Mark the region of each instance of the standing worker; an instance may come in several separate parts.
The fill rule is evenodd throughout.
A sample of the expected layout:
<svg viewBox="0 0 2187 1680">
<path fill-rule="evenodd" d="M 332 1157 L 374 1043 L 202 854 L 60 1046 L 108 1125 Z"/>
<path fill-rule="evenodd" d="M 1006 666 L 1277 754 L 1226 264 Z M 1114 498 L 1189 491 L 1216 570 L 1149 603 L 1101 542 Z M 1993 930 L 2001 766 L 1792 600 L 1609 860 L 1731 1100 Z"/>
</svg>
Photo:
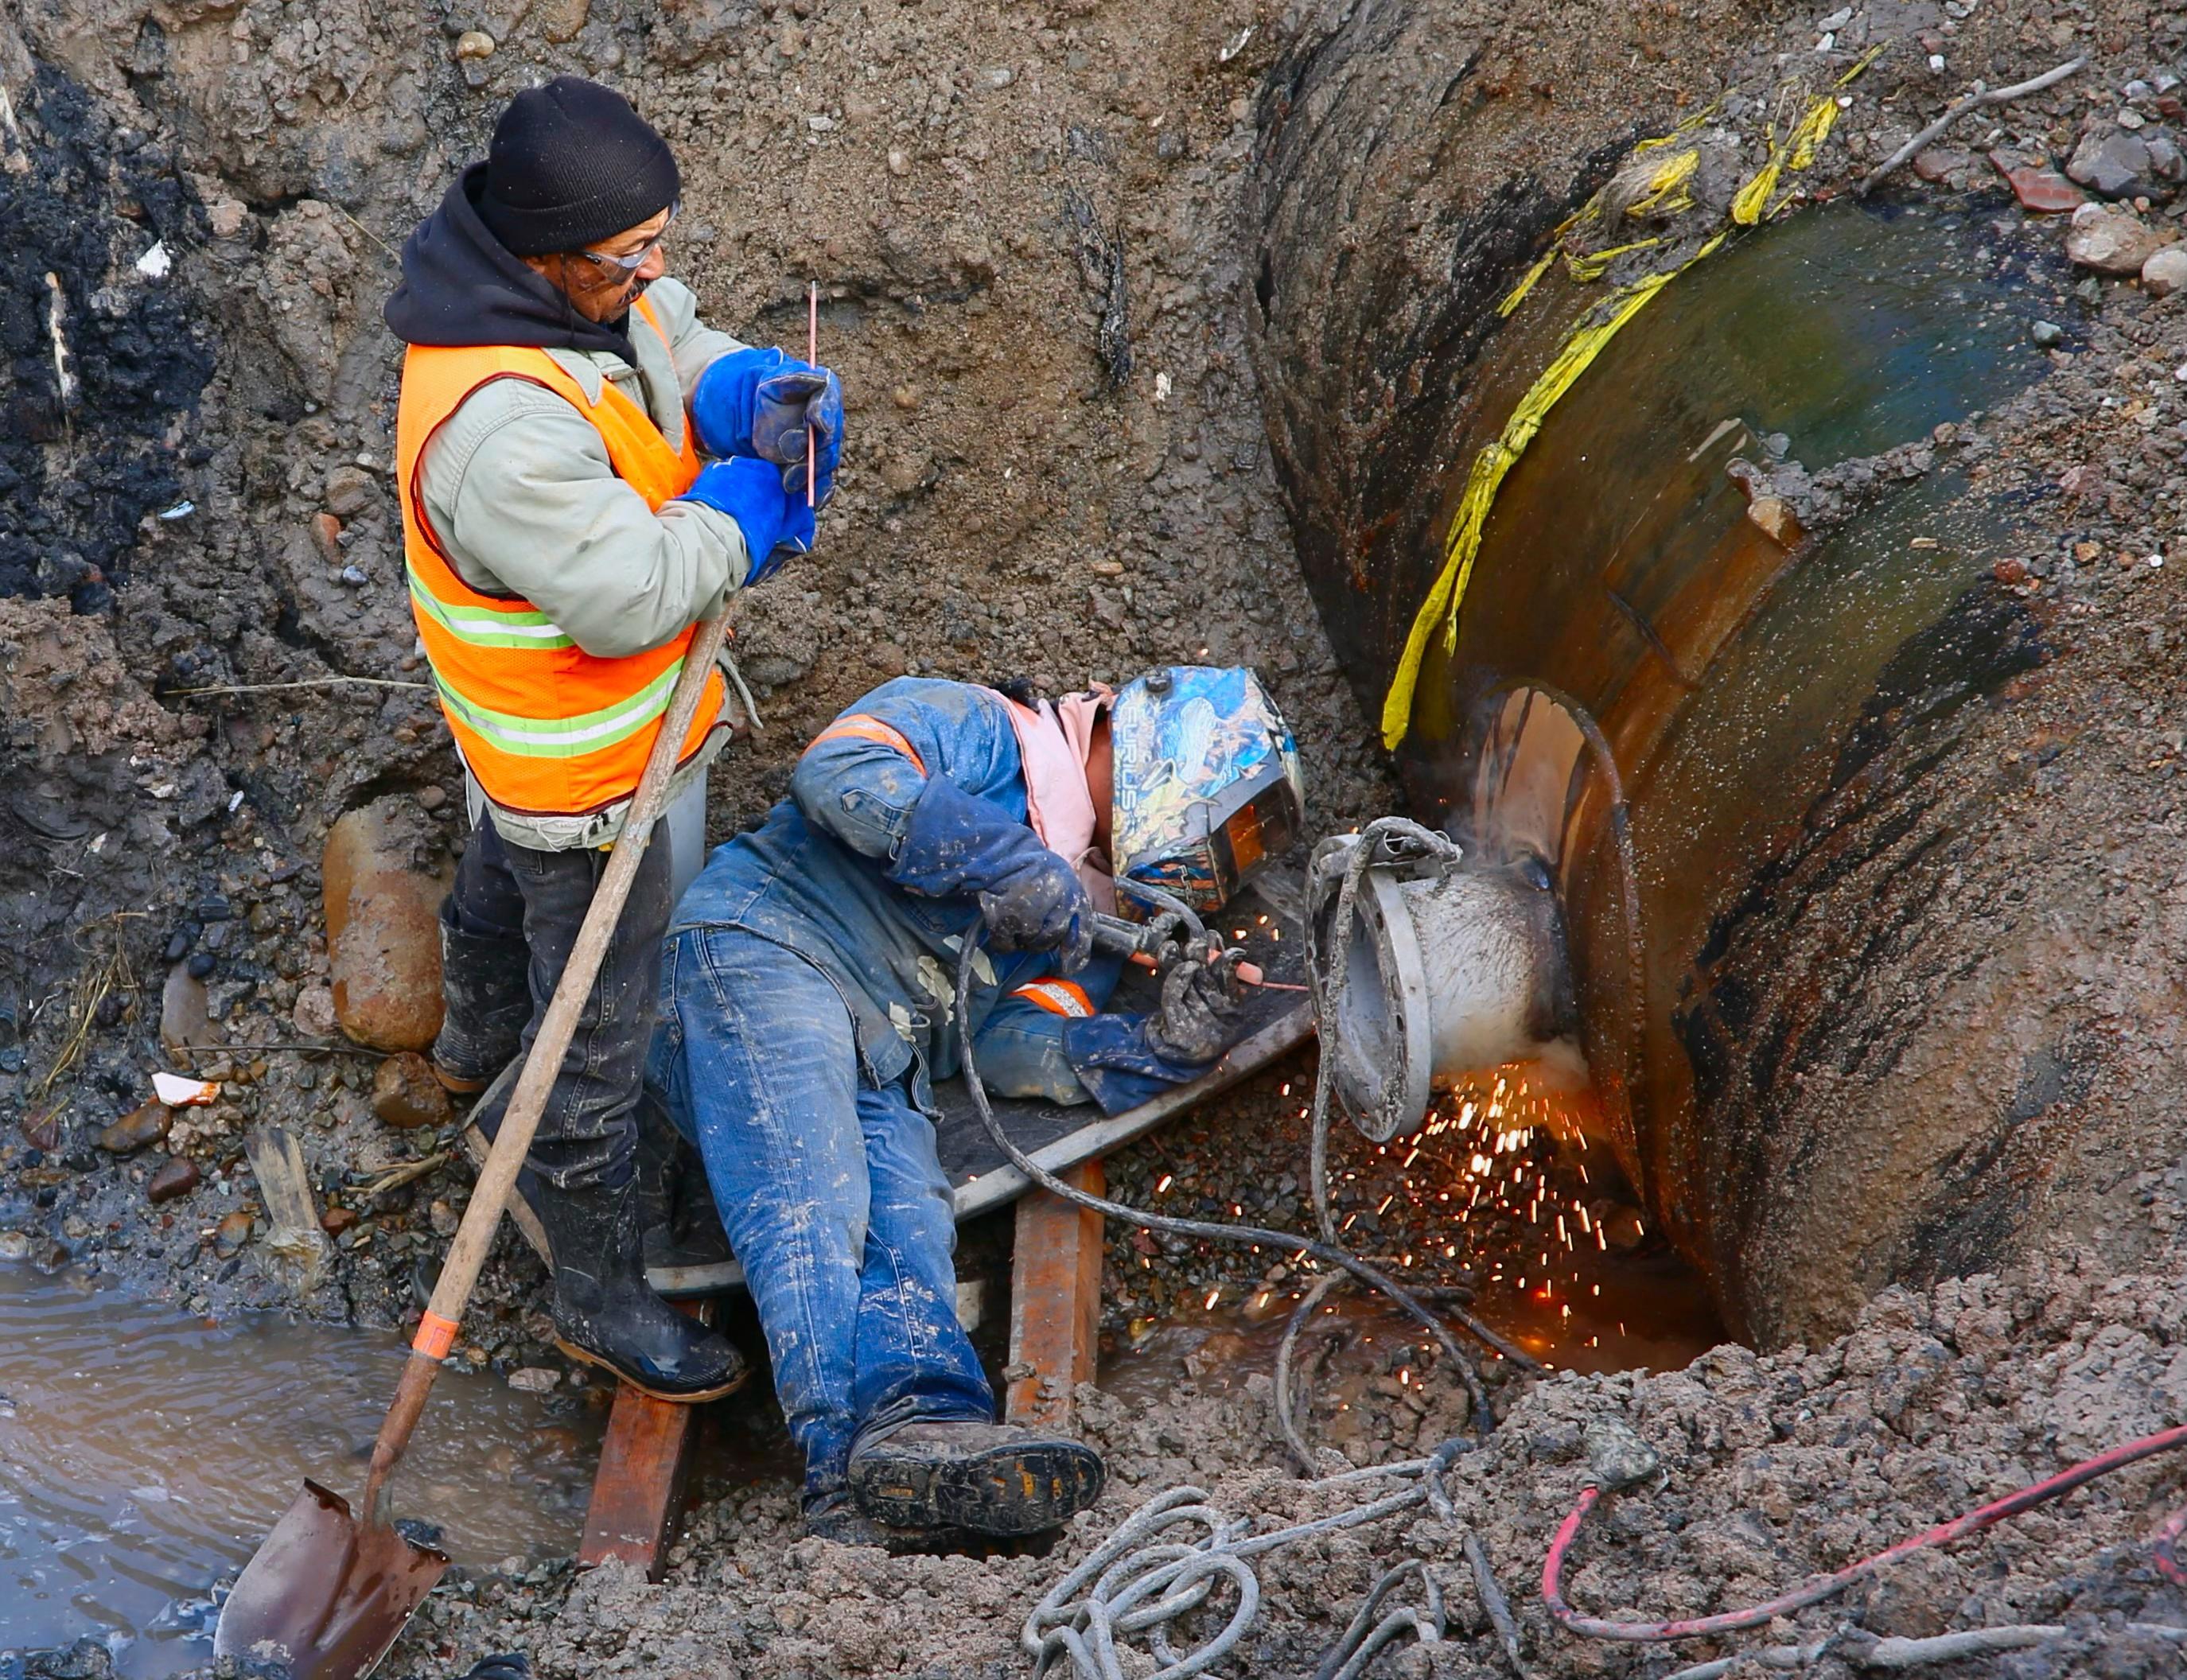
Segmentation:
<svg viewBox="0 0 2187 1680">
<path fill-rule="evenodd" d="M 411 602 L 447 722 L 467 771 L 475 830 L 441 914 L 447 1013 L 432 1059 L 450 1089 L 477 1092 L 534 1038 L 593 898 L 699 621 L 810 542 L 840 454 L 842 401 L 833 374 L 700 326 L 689 289 L 665 277 L 662 243 L 677 211 L 679 171 L 666 142 L 613 90 L 567 76 L 516 95 L 498 121 L 486 161 L 468 167 L 407 242 L 385 321 L 407 346 L 397 430 L 397 466 Z M 690 1402 L 730 1392 L 746 1374 L 730 1344 L 662 1302 L 644 1284 L 632 1183 L 638 1104 L 679 851 L 694 868 L 703 841 L 703 777 L 725 733 L 717 671 L 683 745 L 670 801 L 688 817 L 656 829 L 545 1106 L 523 1182 L 554 1256 L 553 1321 L 564 1350 L 660 1398 Z M 475 1116 L 491 1137 L 506 1100 L 507 1082 Z M 807 503 L 807 440 L 815 441 L 816 495 Z"/>
<path fill-rule="evenodd" d="M 1157 888 L 1211 915 L 1264 860 L 1288 850 L 1302 826 L 1295 744 L 1279 712 L 1249 670 L 1178 667 L 1037 707 L 972 683 L 902 677 L 869 693 L 807 749 L 784 800 L 758 828 L 717 849 L 677 908 L 665 962 L 666 1006 L 649 1076 L 679 1127 L 700 1143 L 716 1205 L 756 1304 L 788 1426 L 807 1458 L 803 1501 L 808 1532 L 848 1543 L 930 1546 L 954 1530 L 1008 1537 L 1052 1530 L 1099 1496 L 1104 1469 L 1093 1450 L 1068 1437 L 996 1423 L 990 1387 L 955 1312 L 952 1192 L 937 1158 L 930 1081 L 955 1072 L 969 1031 L 986 1084 L 1002 1093 L 1122 1110 L 1204 1072 L 1241 1030 L 1237 951 L 1171 968 L 1153 1014 L 1105 1013 L 1121 964 L 1091 953 L 1093 911 L 1146 904 Z M 953 1021 L 956 969 L 971 962 L 970 1021 Z"/>
</svg>

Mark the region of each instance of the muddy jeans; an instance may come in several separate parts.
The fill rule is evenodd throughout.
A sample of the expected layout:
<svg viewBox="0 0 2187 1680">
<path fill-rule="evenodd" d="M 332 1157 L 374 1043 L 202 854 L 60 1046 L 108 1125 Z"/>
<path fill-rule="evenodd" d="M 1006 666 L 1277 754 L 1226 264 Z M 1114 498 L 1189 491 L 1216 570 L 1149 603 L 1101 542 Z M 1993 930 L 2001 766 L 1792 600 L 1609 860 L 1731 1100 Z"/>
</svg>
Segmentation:
<svg viewBox="0 0 2187 1680">
<path fill-rule="evenodd" d="M 911 1102 L 905 1078 L 877 1084 L 860 1063 L 851 1014 L 830 978 L 796 953 L 741 930 L 711 927 L 677 933 L 663 953 L 664 1017 L 648 1074 L 681 1129 L 700 1144 L 717 1207 L 760 1312 L 784 1418 L 807 1461 L 804 1500 L 810 1509 L 845 1490 L 849 1452 L 860 1429 L 914 1418 L 992 1420 L 993 1397 L 955 1311 L 954 1225 L 949 1185 L 937 1160 L 932 1122 Z"/>
<path fill-rule="evenodd" d="M 559 1188 L 621 1184 L 633 1172 L 637 1135 L 635 1110 L 643 1089 L 644 1060 L 657 1016 L 660 945 L 671 913 L 672 843 L 665 823 L 654 833 L 552 1088 L 527 1160 L 534 1171 Z M 461 928 L 486 937 L 520 931 L 528 950 L 532 1012 L 520 1042 L 527 1057 L 610 854 L 604 850 L 537 851 L 504 840 L 488 821 L 475 829 L 459 864 L 449 900 Z M 490 1137 L 498 1126 L 499 1106 L 482 1102 L 474 1117 Z"/>
</svg>

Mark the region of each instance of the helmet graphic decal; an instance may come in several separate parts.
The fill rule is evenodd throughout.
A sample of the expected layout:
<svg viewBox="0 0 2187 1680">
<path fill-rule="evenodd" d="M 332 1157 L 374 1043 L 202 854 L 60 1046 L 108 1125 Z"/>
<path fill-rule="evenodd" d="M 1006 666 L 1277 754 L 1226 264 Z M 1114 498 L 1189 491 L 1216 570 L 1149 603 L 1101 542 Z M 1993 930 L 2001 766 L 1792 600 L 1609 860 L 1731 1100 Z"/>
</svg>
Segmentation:
<svg viewBox="0 0 2187 1680">
<path fill-rule="evenodd" d="M 1280 713 L 1252 673 L 1243 668 L 1171 667 L 1148 674 L 1120 691 L 1110 720 L 1115 772 L 1112 856 L 1125 906 L 1132 906 L 1131 881 L 1150 883 L 1183 899 L 1204 914 L 1220 907 L 1259 862 L 1288 849 L 1301 827 L 1301 788 L 1295 744 Z"/>
</svg>

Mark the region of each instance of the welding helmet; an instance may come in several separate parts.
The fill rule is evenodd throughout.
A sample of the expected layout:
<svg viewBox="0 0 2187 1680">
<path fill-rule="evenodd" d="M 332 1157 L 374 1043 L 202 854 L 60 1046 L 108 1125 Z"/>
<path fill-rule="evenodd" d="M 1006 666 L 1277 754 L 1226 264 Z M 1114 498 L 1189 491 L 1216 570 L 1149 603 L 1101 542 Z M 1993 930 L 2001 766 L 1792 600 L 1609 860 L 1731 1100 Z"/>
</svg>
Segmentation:
<svg viewBox="0 0 2187 1680">
<path fill-rule="evenodd" d="M 1212 914 L 1234 895 L 1261 864 L 1289 851 L 1302 829 L 1302 789 L 1294 738 L 1273 700 L 1249 669 L 1177 666 L 1154 671 L 1125 686 L 1115 697 L 1110 721 L 1113 757 L 1112 859 L 1121 910 L 1143 916 L 1150 906 L 1130 889 L 1134 881 L 1148 884 L 1182 900 L 1200 914 Z"/>
</svg>

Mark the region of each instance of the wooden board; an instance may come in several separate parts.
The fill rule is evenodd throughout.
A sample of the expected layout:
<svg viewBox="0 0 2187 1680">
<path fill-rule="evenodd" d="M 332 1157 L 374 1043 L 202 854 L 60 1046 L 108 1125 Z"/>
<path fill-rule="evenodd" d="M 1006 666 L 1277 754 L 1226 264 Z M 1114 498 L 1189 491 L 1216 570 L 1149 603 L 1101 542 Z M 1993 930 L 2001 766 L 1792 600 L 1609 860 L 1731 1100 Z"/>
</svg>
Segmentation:
<svg viewBox="0 0 2187 1680">
<path fill-rule="evenodd" d="M 1104 1216 L 1037 1188 L 1017 1202 L 1011 1291 L 1008 1382 L 1004 1396 L 1006 1419 L 1036 1428 L 1068 1430 L 1071 1423 L 1073 1388 L 1094 1378 L 1100 1304 Z M 1098 1159 L 1066 1168 L 1057 1176 L 1071 1187 L 1097 1195 L 1104 1194 L 1106 1181 Z"/>
<path fill-rule="evenodd" d="M 616 1391 L 588 1509 L 577 1561 L 588 1569 L 615 1558 L 644 1571 L 649 1580 L 660 1581 L 683 1509 L 685 1484 L 698 1431 L 699 1407 L 660 1401 L 624 1384 Z M 705 1322 L 711 1322 L 715 1308 L 694 1303 L 681 1309 Z"/>
</svg>

